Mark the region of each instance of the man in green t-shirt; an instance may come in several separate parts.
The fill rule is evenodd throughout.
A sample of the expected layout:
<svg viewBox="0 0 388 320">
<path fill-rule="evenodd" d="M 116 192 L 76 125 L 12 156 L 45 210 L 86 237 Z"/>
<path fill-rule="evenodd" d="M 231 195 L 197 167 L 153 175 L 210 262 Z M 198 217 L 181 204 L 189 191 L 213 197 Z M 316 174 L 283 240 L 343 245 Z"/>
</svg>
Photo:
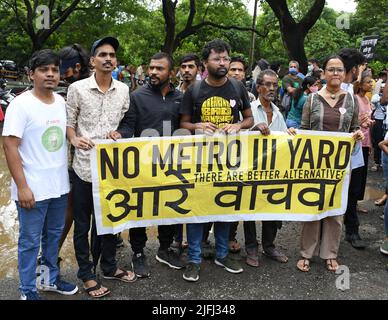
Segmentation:
<svg viewBox="0 0 388 320">
<path fill-rule="evenodd" d="M 297 88 L 301 87 L 303 79 L 302 79 L 298 76 L 299 72 L 299 63 L 296 61 L 290 61 L 289 64 L 289 71 L 288 75 L 285 76 L 282 81 L 282 85 L 284 92 L 284 94 L 281 100 L 281 106 L 283 110 L 281 110 L 285 117 L 286 117 L 289 110 L 290 110 L 291 104 L 292 96 L 294 92 Z"/>
</svg>

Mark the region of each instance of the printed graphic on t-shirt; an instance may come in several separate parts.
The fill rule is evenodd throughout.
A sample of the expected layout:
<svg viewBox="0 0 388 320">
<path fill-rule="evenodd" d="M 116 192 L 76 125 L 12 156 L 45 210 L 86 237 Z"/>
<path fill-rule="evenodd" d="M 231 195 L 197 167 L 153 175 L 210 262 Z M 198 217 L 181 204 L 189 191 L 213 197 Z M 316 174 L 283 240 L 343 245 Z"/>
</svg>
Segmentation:
<svg viewBox="0 0 388 320">
<path fill-rule="evenodd" d="M 223 127 L 227 124 L 233 123 L 233 115 L 232 108 L 236 106 L 236 102 L 233 100 L 228 100 L 218 96 L 214 96 L 207 99 L 203 102 L 201 109 L 201 122 L 210 122 L 214 124 L 219 128 Z"/>
<path fill-rule="evenodd" d="M 64 134 L 61 128 L 57 126 L 52 126 L 47 129 L 42 136 L 42 144 L 47 151 L 51 152 L 55 152 L 59 150 L 60 150 L 63 145 L 64 141 Z"/>
</svg>

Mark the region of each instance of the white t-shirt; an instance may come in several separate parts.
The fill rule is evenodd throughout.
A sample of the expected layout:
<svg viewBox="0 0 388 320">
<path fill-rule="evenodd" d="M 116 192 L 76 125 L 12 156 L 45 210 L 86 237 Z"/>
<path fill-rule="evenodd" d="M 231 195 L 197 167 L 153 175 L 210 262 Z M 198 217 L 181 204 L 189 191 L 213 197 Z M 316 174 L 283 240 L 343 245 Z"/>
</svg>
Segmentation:
<svg viewBox="0 0 388 320">
<path fill-rule="evenodd" d="M 45 104 L 33 95 L 31 90 L 20 95 L 12 101 L 7 109 L 2 136 L 15 136 L 22 139 L 19 147 L 19 151 L 26 180 L 29 187 L 32 191 L 36 201 L 40 201 L 53 198 L 57 198 L 69 192 L 69 184 L 67 162 L 66 127 L 66 112 L 64 99 L 59 94 L 54 94 L 55 98 L 55 102 L 51 104 Z M 16 185 L 12 178 L 11 193 L 11 198 L 18 201 Z"/>
</svg>

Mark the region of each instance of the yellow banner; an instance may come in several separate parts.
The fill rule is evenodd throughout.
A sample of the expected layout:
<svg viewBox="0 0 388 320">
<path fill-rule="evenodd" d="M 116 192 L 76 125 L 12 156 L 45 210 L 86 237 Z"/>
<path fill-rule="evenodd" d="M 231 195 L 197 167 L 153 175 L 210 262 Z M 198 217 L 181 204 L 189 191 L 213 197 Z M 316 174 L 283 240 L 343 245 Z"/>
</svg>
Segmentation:
<svg viewBox="0 0 388 320">
<path fill-rule="evenodd" d="M 163 224 L 192 223 L 214 221 L 264 220 L 310 221 L 345 213 L 349 178 L 349 165 L 354 142 L 350 134 L 323 132 L 302 131 L 293 137 L 283 133 L 274 133 L 266 137 L 254 132 L 248 132 L 237 135 L 203 136 L 186 136 L 155 138 L 142 138 L 126 139 L 119 142 L 99 140 L 91 156 L 94 204 L 98 234 L 116 233 L 128 228 Z"/>
</svg>

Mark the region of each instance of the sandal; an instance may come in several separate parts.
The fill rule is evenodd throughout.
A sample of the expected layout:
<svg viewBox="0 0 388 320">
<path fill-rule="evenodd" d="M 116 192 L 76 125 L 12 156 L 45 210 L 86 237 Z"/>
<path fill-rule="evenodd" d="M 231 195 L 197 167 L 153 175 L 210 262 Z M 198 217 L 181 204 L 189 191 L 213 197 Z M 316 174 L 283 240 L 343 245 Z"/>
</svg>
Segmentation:
<svg viewBox="0 0 388 320">
<path fill-rule="evenodd" d="M 127 271 L 122 271 L 112 276 L 107 276 L 103 275 L 104 279 L 113 280 L 118 280 L 123 282 L 130 283 L 136 281 L 137 278 L 135 273 Z M 132 275 L 133 276 L 128 279 L 124 278 L 127 276 L 130 276 L 131 273 Z M 117 273 L 117 270 L 116 271 Z"/>
<path fill-rule="evenodd" d="M 302 257 L 299 261 L 298 259 L 297 265 L 296 265 L 298 269 L 299 270 L 303 272 L 309 272 L 310 270 L 310 260 Z"/>
<path fill-rule="evenodd" d="M 374 204 L 377 206 L 384 206 L 386 202 L 387 198 L 387 197 L 385 194 L 383 197 L 375 201 Z"/>
<path fill-rule="evenodd" d="M 358 212 L 367 214 L 368 212 L 368 210 L 362 207 L 357 205 L 356 209 L 357 211 Z"/>
<path fill-rule="evenodd" d="M 241 251 L 241 245 L 236 241 L 238 240 L 234 239 L 230 241 L 229 242 L 229 251 L 232 253 L 237 253 Z"/>
<path fill-rule="evenodd" d="M 97 282 L 97 284 L 95 286 L 87 288 L 84 285 L 84 289 L 89 296 L 93 298 L 100 298 L 105 296 L 109 294 L 110 294 L 110 290 L 106 288 L 106 289 L 103 293 L 95 295 L 92 294 L 93 291 L 96 291 L 102 288 L 100 283 Z"/>
<path fill-rule="evenodd" d="M 326 266 L 327 270 L 332 272 L 336 272 L 339 267 L 339 265 L 336 259 L 334 258 L 330 259 L 326 259 Z"/>
</svg>

